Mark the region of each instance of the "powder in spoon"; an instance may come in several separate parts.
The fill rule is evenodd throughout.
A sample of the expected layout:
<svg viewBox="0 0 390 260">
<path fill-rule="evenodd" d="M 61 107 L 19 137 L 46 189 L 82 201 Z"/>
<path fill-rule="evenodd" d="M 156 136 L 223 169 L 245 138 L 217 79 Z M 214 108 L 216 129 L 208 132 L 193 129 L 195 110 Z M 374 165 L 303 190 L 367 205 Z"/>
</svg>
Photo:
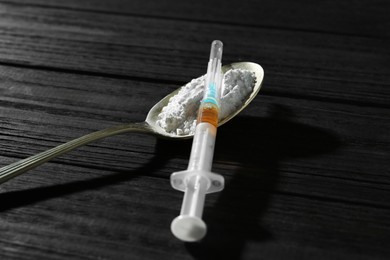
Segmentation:
<svg viewBox="0 0 390 260">
<path fill-rule="evenodd" d="M 162 110 L 158 117 L 157 124 L 167 132 L 172 134 L 183 135 L 194 134 L 196 125 L 196 119 L 201 100 L 202 100 L 205 81 L 205 76 L 201 76 L 201 77 L 194 79 L 183 87 L 175 96 L 171 97 L 167 105 Z M 251 93 L 256 81 L 255 73 L 249 70 L 237 69 L 231 69 L 224 74 L 220 105 L 219 120 L 222 120 L 229 115 L 238 109 Z"/>
</svg>

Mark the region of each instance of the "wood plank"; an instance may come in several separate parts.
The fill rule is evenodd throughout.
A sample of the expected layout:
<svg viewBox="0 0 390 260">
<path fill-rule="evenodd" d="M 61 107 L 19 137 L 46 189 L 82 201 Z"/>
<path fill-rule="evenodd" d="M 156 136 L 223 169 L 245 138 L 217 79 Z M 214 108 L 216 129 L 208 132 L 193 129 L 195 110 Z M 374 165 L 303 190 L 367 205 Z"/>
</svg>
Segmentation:
<svg viewBox="0 0 390 260">
<path fill-rule="evenodd" d="M 62 1 L 56 0 L 52 1 L 42 0 L 14 0 L 12 4 L 19 3 L 25 5 L 36 5 L 44 7 L 53 7 L 61 9 L 66 9 L 92 11 L 103 13 L 114 13 L 118 15 L 132 15 L 181 20 L 194 20 L 198 22 L 213 23 L 223 23 L 233 25 L 239 25 L 274 28 L 278 29 L 316 31 L 323 33 L 353 34 L 370 37 L 389 37 L 390 20 L 388 14 L 390 6 L 388 2 L 383 0 L 365 1 L 358 0 L 342 1 L 324 1 L 313 3 L 300 0 L 292 2 L 287 0 L 269 1 L 223 1 L 219 0 L 215 1 L 199 0 L 195 2 L 167 0 L 161 0 L 152 4 L 147 1 L 136 0 L 130 1 L 117 0 L 107 1 L 86 0 L 81 2 L 76 0 Z M 9 3 L 11 1 L 0 1 Z"/>
<path fill-rule="evenodd" d="M 170 222 L 178 213 L 183 193 L 175 191 L 170 187 L 167 179 L 148 177 L 139 172 L 112 173 L 111 171 L 71 166 L 50 163 L 43 166 L 47 172 L 58 173 L 51 178 L 44 177 L 40 180 L 46 185 L 40 184 L 33 175 L 27 176 L 25 180 L 17 179 L 19 189 L 9 183 L 1 186 L 0 197 L 2 201 L 0 229 L 2 235 L 0 241 L 0 257 L 9 259 L 22 257 L 26 259 L 46 258 L 63 259 L 73 258 L 81 259 L 87 256 L 93 258 L 122 258 L 130 255 L 138 259 L 148 259 L 158 257 L 162 259 L 171 259 L 173 255 L 181 259 L 192 259 L 196 257 L 235 256 L 244 259 L 257 259 L 262 256 L 273 256 L 277 259 L 285 259 L 286 252 L 291 252 L 290 258 L 297 259 L 304 255 L 314 256 L 318 254 L 324 255 L 323 259 L 351 256 L 362 258 L 381 259 L 390 253 L 385 245 L 389 237 L 389 209 L 374 208 L 363 205 L 354 205 L 332 201 L 327 201 L 281 193 L 271 194 L 262 188 L 261 182 L 255 178 L 241 179 L 242 184 L 229 177 L 227 189 L 219 195 L 208 195 L 205 212 L 205 219 L 209 225 L 208 237 L 202 243 L 184 246 L 180 241 L 173 239 L 169 229 Z M 63 183 L 65 174 L 69 182 Z M 275 256 L 277 248 L 282 251 Z"/>
<path fill-rule="evenodd" d="M 1 3 L 0 30 L 2 36 L 0 40 L 0 63 L 57 70 L 114 77 L 143 78 L 183 83 L 205 72 L 204 58 L 208 55 L 209 44 L 213 38 L 221 38 L 226 44 L 224 56 L 225 63 L 243 60 L 258 62 L 265 68 L 266 73 L 264 91 L 274 95 L 297 95 L 301 97 L 323 99 L 339 102 L 349 102 L 361 105 L 376 105 L 388 108 L 390 99 L 387 89 L 390 82 L 388 44 L 386 40 L 365 38 L 356 36 L 328 35 L 318 33 L 277 30 L 263 28 L 202 23 L 154 18 L 149 18 L 85 12 L 76 10 L 64 10 L 30 6 L 26 7 Z"/>
<path fill-rule="evenodd" d="M 274 191 L 282 193 L 293 193 L 326 199 L 386 208 L 390 207 L 388 186 L 390 182 L 387 172 L 389 167 L 389 109 L 361 107 L 357 106 L 301 99 L 276 97 L 260 94 L 242 114 L 220 130 L 215 159 L 215 170 L 229 176 L 248 174 L 266 183 L 271 179 L 278 184 Z M 172 90 L 171 84 L 160 84 L 122 79 L 116 79 L 29 70 L 20 69 L 8 74 L 8 83 L 1 86 L 0 107 L 0 151 L 3 156 L 24 158 L 87 133 L 125 122 L 142 120 L 154 102 Z M 82 148 L 55 160 L 62 164 L 105 169 L 115 171 L 137 170 L 145 165 L 153 164 L 163 172 L 155 169 L 144 174 L 166 178 L 174 171 L 186 169 L 191 142 L 172 142 L 156 141 L 153 137 L 129 134 L 101 141 Z M 274 177 L 261 174 L 263 168 L 272 172 Z M 45 175 L 45 171 L 38 168 L 33 174 Z M 240 137 L 240 143 L 232 142 L 236 137 Z M 154 93 L 157 97 L 150 98 L 149 93 Z M 271 184 L 269 190 L 275 189 Z"/>
<path fill-rule="evenodd" d="M 123 135 L 100 141 L 72 152 L 0 186 L 0 259 L 260 259 L 389 259 L 390 223 L 390 136 L 390 78 L 388 2 L 378 0 L 310 3 L 299 0 L 293 3 L 282 0 L 271 2 L 242 1 L 238 4 L 215 1 L 206 5 L 204 0 L 191 3 L 163 0 L 150 4 L 146 1 L 92 1 L 0 0 L 0 153 L 0 167 L 84 134 L 110 126 L 131 121 L 142 121 L 153 104 L 183 83 L 204 72 L 210 40 L 221 37 L 225 44 L 224 63 L 247 59 L 260 63 L 267 71 L 262 93 L 238 117 L 219 129 L 213 171 L 223 174 L 226 180 L 225 191 L 207 197 L 204 218 L 209 228 L 207 237 L 200 243 L 186 244 L 174 239 L 169 229 L 170 222 L 179 212 L 183 194 L 172 189 L 168 180 L 170 173 L 187 168 L 191 141 L 175 142 L 137 134 Z"/>
</svg>

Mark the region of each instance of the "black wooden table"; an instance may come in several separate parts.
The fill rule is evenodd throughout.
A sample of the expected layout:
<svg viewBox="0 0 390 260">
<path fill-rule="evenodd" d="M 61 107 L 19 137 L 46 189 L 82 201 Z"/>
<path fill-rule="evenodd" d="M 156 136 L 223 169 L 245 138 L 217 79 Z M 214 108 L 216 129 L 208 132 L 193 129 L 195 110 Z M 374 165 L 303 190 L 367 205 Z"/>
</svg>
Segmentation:
<svg viewBox="0 0 390 260">
<path fill-rule="evenodd" d="M 207 197 L 204 218 L 209 228 L 207 237 L 199 243 L 182 243 L 170 233 L 170 223 L 179 213 L 183 194 L 172 189 L 169 182 L 170 173 L 187 168 L 191 141 L 170 141 L 139 134 L 120 135 L 90 144 L 41 166 L 0 186 L 0 259 L 390 259 L 390 40 L 389 1 L 372 0 L 326 1 L 214 1 L 72 0 L 0 0 L 0 163 L 4 166 L 88 133 L 123 123 L 143 121 L 149 109 L 164 96 L 193 78 L 205 73 L 211 40 L 218 39 L 224 41 L 223 63 L 250 61 L 261 64 L 265 71 L 264 87 L 251 105 L 233 120 L 219 129 L 213 170 L 226 178 L 226 190 Z"/>
</svg>

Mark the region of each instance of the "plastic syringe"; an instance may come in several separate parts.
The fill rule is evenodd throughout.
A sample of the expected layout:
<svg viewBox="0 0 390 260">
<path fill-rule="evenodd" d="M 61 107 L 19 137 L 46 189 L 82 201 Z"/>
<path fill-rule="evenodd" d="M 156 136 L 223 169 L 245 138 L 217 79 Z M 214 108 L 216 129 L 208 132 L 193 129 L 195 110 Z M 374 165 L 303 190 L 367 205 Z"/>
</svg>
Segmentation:
<svg viewBox="0 0 390 260">
<path fill-rule="evenodd" d="M 206 194 L 221 191 L 224 186 L 224 178 L 220 175 L 211 172 L 214 149 L 218 123 L 218 116 L 222 83 L 221 61 L 223 45 L 221 41 L 212 41 L 210 56 L 205 83 L 204 96 L 199 109 L 196 128 L 192 146 L 191 153 L 187 170 L 173 173 L 171 176 L 171 184 L 173 188 L 185 192 L 180 215 L 173 220 L 171 226 L 172 233 L 181 240 L 189 242 L 197 241 L 203 238 L 207 231 L 207 227 L 202 218 L 204 203 Z"/>
</svg>

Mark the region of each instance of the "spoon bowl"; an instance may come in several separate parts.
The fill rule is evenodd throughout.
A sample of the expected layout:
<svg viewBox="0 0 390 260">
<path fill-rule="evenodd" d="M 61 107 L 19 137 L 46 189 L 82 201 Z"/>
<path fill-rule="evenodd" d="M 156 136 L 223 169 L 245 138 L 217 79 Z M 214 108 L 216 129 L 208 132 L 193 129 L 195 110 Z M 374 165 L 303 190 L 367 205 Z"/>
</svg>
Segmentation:
<svg viewBox="0 0 390 260">
<path fill-rule="evenodd" d="M 258 93 L 262 85 L 263 80 L 264 76 L 264 72 L 261 66 L 255 63 L 251 62 L 239 62 L 223 66 L 222 71 L 223 74 L 232 69 L 240 69 L 247 70 L 251 71 L 255 73 L 256 80 L 255 85 L 251 93 L 246 100 L 235 112 L 230 114 L 226 117 L 221 119 L 218 124 L 219 127 L 224 124 L 241 112 L 255 97 Z M 158 116 L 161 112 L 163 108 L 167 105 L 171 97 L 175 96 L 181 89 L 181 87 L 173 92 L 166 96 L 155 105 L 151 109 L 148 114 L 145 121 L 153 132 L 150 132 L 150 135 L 154 133 L 161 136 L 169 138 L 184 139 L 192 138 L 194 134 L 179 135 L 172 133 L 167 132 L 157 124 Z"/>
<path fill-rule="evenodd" d="M 171 139 L 185 139 L 192 138 L 194 134 L 183 135 L 179 135 L 167 132 L 157 124 L 158 116 L 162 110 L 168 103 L 170 98 L 178 93 L 181 87 L 165 97 L 152 107 L 147 116 L 145 122 L 134 123 L 130 123 L 109 128 L 88 134 L 35 155 L 0 168 L 0 184 L 5 182 L 56 157 L 68 152 L 74 149 L 100 139 L 107 137 L 130 132 L 150 134 L 160 137 Z M 240 62 L 222 66 L 222 72 L 224 73 L 231 69 L 244 69 L 254 72 L 256 77 L 256 82 L 252 92 L 247 99 L 235 112 L 222 119 L 219 123 L 220 126 L 227 122 L 235 116 L 247 106 L 254 98 L 260 90 L 264 76 L 264 72 L 261 66 L 255 63 L 249 62 Z"/>
</svg>

